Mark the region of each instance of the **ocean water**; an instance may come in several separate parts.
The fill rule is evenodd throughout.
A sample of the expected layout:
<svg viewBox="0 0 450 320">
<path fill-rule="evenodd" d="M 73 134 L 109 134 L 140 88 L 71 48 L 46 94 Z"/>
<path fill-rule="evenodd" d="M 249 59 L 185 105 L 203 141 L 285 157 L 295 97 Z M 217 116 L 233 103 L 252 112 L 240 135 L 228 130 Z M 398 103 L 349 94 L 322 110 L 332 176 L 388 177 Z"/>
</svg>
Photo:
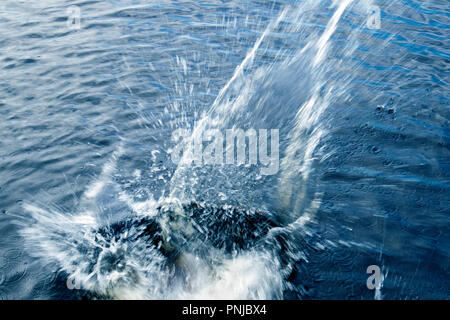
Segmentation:
<svg viewBox="0 0 450 320">
<path fill-rule="evenodd" d="M 0 299 L 448 299 L 450 295 L 450 139 L 450 4 L 447 0 L 235 1 L 110 0 L 106 1 L 1 0 L 0 11 Z M 279 130 L 279 155 L 275 174 L 261 174 L 261 165 L 195 164 L 185 154 L 178 164 L 173 161 L 176 130 L 188 129 L 187 141 L 194 141 L 207 130 L 222 132 L 232 128 Z"/>
</svg>

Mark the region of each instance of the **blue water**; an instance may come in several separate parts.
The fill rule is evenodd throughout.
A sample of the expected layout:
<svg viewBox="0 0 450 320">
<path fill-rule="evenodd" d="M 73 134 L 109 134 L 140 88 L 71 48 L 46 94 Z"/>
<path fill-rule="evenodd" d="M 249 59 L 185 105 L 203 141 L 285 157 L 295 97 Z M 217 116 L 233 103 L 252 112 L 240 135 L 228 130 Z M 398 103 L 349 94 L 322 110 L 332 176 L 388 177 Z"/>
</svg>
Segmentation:
<svg viewBox="0 0 450 320">
<path fill-rule="evenodd" d="M 116 0 L 101 1 L 1 0 L 0 13 L 0 299 L 193 299 L 197 298 L 264 299 L 448 299 L 450 294 L 450 149 L 450 4 L 447 0 L 337 1 L 314 0 L 294 1 L 170 1 Z M 186 127 L 194 137 L 205 129 L 225 130 L 232 128 L 279 129 L 279 171 L 274 175 L 261 175 L 258 166 L 174 164 L 171 157 L 174 130 Z M 379 266 L 382 280 L 374 291 L 367 287 L 368 266 Z M 78 6 L 81 16 L 79 29 L 67 24 L 69 6 Z M 368 23 L 374 5 L 380 8 L 380 24 L 375 28 Z M 167 247 L 156 241 L 161 233 Z M 168 253 L 172 244 L 178 254 Z"/>
</svg>

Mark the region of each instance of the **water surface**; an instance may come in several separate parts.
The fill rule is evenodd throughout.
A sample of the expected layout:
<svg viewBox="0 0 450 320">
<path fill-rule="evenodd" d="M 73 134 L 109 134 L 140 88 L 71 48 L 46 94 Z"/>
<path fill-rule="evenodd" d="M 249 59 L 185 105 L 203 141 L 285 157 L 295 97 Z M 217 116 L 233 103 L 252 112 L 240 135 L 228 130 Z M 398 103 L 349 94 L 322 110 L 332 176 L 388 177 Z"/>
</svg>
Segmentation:
<svg viewBox="0 0 450 320">
<path fill-rule="evenodd" d="M 450 177 L 449 124 L 450 6 L 445 0 L 341 1 L 152 1 L 130 0 L 88 1 L 1 1 L 0 10 L 0 299 L 77 299 L 81 298 L 158 299 L 208 298 L 281 299 L 443 299 L 449 298 L 449 201 Z M 174 129 L 188 128 L 194 137 L 207 129 L 225 130 L 231 128 L 280 129 L 280 168 L 276 175 L 261 175 L 258 166 L 179 166 L 171 161 Z M 369 265 L 379 266 L 383 274 L 382 288 L 370 291 L 366 285 Z M 157 222 L 178 250 L 175 258 L 160 247 Z M 68 28 L 68 9 L 73 4 L 81 10 L 80 29 Z M 381 17 L 379 29 L 367 24 L 374 4 L 380 8 Z"/>
</svg>

